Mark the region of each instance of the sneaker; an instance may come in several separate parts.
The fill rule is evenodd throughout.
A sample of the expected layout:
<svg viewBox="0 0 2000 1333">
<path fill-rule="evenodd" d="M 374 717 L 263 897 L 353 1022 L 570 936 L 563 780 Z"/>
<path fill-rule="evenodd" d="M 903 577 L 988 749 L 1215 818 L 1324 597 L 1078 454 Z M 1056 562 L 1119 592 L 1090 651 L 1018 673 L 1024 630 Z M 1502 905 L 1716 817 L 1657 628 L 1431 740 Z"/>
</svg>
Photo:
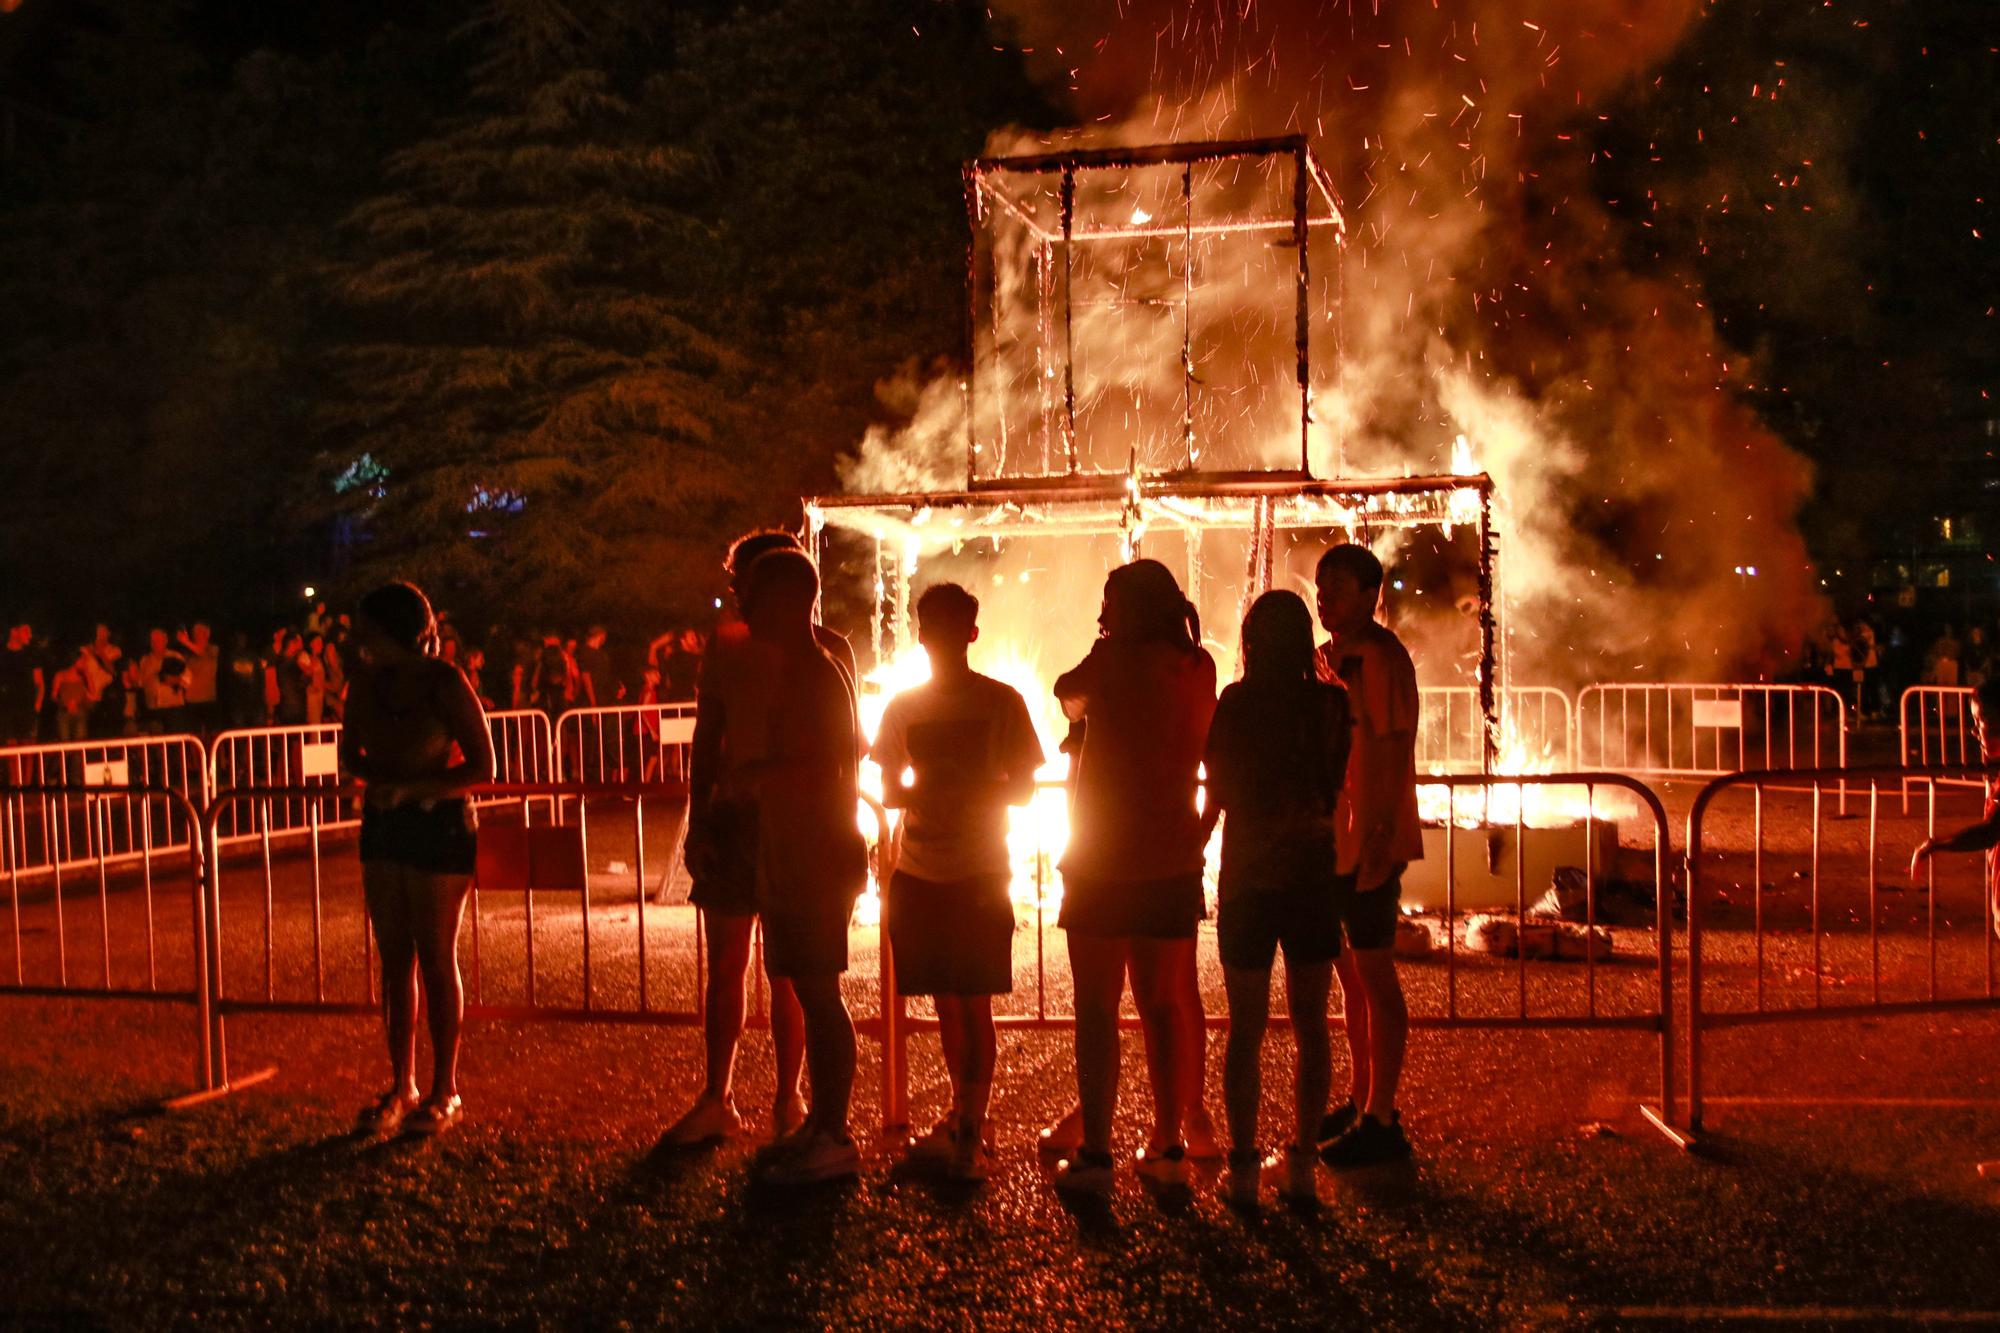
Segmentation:
<svg viewBox="0 0 2000 1333">
<path fill-rule="evenodd" d="M 970 1184 L 986 1180 L 992 1168 L 992 1149 L 982 1135 L 966 1135 L 955 1141 L 955 1150 L 947 1167 L 947 1174 L 955 1181 Z"/>
<path fill-rule="evenodd" d="M 1073 1156 L 1063 1161 L 1054 1179 L 1054 1188 L 1060 1192 L 1104 1196 L 1111 1192 L 1115 1183 L 1115 1163 L 1110 1153 L 1078 1148 Z"/>
<path fill-rule="evenodd" d="M 742 1120 L 728 1098 L 703 1095 L 662 1136 L 662 1142 L 674 1147 L 693 1147 L 718 1142 L 742 1132 Z"/>
<path fill-rule="evenodd" d="M 1320 1145 L 1324 1146 L 1339 1138 L 1353 1128 L 1359 1117 L 1358 1106 L 1351 1099 L 1323 1117 L 1320 1123 L 1317 1137 Z"/>
<path fill-rule="evenodd" d="M 1184 1188 L 1188 1182 L 1187 1155 L 1185 1145 L 1177 1143 L 1162 1148 L 1142 1150 L 1135 1161 L 1135 1171 L 1147 1183 L 1159 1188 Z"/>
<path fill-rule="evenodd" d="M 357 1115 L 356 1128 L 358 1132 L 385 1136 L 394 1134 L 419 1104 L 417 1094 L 397 1091 L 386 1092 Z"/>
<path fill-rule="evenodd" d="M 764 1184 L 783 1187 L 793 1187 L 854 1178 L 860 1173 L 860 1157 L 858 1148 L 851 1138 L 841 1138 L 815 1131 L 798 1143 L 795 1149 L 770 1162 L 761 1169 L 760 1178 Z"/>
<path fill-rule="evenodd" d="M 956 1116 L 946 1116 L 924 1135 L 913 1137 L 907 1143 L 907 1160 L 920 1163 L 942 1164 L 953 1159 L 959 1149 Z"/>
<path fill-rule="evenodd" d="M 1056 1124 L 1039 1132 L 1038 1150 L 1060 1158 L 1068 1158 L 1081 1151 L 1083 1139 L 1083 1121 L 1081 1107 L 1074 1107 Z"/>
<path fill-rule="evenodd" d="M 402 1125 L 403 1133 L 410 1135 L 432 1137 L 446 1133 L 461 1122 L 464 1116 L 462 1099 L 455 1093 L 444 1098 L 428 1100 L 411 1112 Z"/>
<path fill-rule="evenodd" d="M 1262 1178 L 1267 1161 L 1261 1150 L 1252 1149 L 1241 1153 L 1232 1151 L 1227 1158 L 1228 1165 L 1224 1180 L 1223 1194 L 1227 1203 L 1239 1209 L 1254 1210 L 1260 1207 Z"/>
<path fill-rule="evenodd" d="M 1278 1191 L 1281 1198 L 1293 1207 L 1313 1207 L 1319 1203 L 1316 1172 L 1318 1154 L 1310 1147 L 1291 1146 L 1285 1149 L 1282 1158 L 1282 1176 Z"/>
<path fill-rule="evenodd" d="M 1185 1139 L 1186 1156 L 1193 1161 L 1209 1162 L 1222 1160 L 1225 1154 L 1212 1117 L 1205 1108 L 1196 1107 L 1186 1118 Z"/>
<path fill-rule="evenodd" d="M 1327 1166 L 1338 1169 L 1370 1166 L 1408 1159 L 1413 1150 L 1401 1127 L 1399 1113 L 1393 1112 L 1387 1124 L 1368 1115 L 1361 1116 L 1352 1129 L 1340 1138 L 1320 1148 L 1320 1156 Z"/>
</svg>

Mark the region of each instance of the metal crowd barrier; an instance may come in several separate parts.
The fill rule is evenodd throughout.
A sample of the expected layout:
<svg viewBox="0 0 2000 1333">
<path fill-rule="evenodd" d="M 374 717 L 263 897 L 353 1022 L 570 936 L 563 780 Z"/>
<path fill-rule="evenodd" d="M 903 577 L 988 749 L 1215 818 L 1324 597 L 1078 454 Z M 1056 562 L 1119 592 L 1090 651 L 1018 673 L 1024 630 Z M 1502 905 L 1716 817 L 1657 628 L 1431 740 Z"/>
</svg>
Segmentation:
<svg viewBox="0 0 2000 1333">
<path fill-rule="evenodd" d="M 1472 686 L 1423 686 L 1415 756 L 1420 771 L 1461 772 L 1482 770 L 1485 766 L 1485 719 L 1480 710 L 1477 688 Z M 1502 690 L 1500 701 L 1502 730 L 1520 744 L 1522 761 L 1546 763 L 1555 768 L 1569 768 L 1574 762 L 1574 707 L 1568 695 L 1556 687 L 1522 686 Z"/>
<path fill-rule="evenodd" d="M 203 947 L 204 861 L 200 840 L 185 834 L 202 826 L 198 807 L 182 789 L 141 783 L 10 782 L 0 783 L 0 870 L 4 870 L 10 965 L 0 965 L 0 993 L 51 997 L 132 1000 L 191 1006 L 196 1010 L 199 1045 L 194 1074 L 204 1087 L 214 1087 L 218 1074 L 209 1037 L 207 954 Z M 33 867 L 24 864 L 19 836 L 31 807 L 45 820 L 101 826 L 106 807 L 125 806 L 142 811 L 131 846 L 116 855 L 99 839 L 87 874 L 64 879 L 75 863 L 61 858 Z M 168 812 L 165 818 L 143 814 L 157 809 Z M 94 953 L 95 969 L 84 961 Z"/>
<path fill-rule="evenodd" d="M 1672 886 L 1667 870 L 1670 839 L 1665 809 L 1651 789 L 1625 774 L 1586 772 L 1516 776 L 1444 775 L 1423 778 L 1419 786 L 1445 788 L 1444 805 L 1454 818 L 1427 838 L 1443 865 L 1445 903 L 1431 932 L 1436 947 L 1426 960 L 1403 965 L 1412 1027 L 1469 1030 L 1581 1030 L 1643 1032 L 1657 1037 L 1660 1105 L 1642 1108 L 1648 1120 L 1683 1147 L 1689 1141 L 1669 1124 L 1668 1110 L 1674 1103 L 1672 972 Z M 1531 857 L 1519 854 L 1524 836 L 1540 822 L 1537 805 L 1568 807 L 1608 820 L 1607 802 L 1622 795 L 1632 806 L 1623 815 L 1648 841 L 1652 927 L 1615 929 L 1612 940 L 1627 946 L 1607 960 L 1585 947 L 1581 961 L 1539 961 L 1520 951 L 1510 960 L 1470 950 L 1463 878 L 1493 865 L 1492 838 L 1509 842 L 1509 900 L 1497 909 L 1521 923 L 1549 885 L 1528 879 Z M 1024 961 L 1017 946 L 1014 992 L 995 998 L 995 1024 L 1002 1029 L 1063 1030 L 1074 1023 L 1074 1011 L 1051 1002 L 1050 991 L 1065 988 L 1067 973 L 1050 966 L 1061 893 L 1053 862 L 1061 850 L 1034 839 L 1032 830 L 1043 825 L 1031 817 L 1017 822 L 1033 845 L 1015 848 L 1029 867 L 1027 880 L 1016 879 L 1017 928 L 1032 931 L 1032 954 Z M 899 1052 L 911 1032 L 937 1030 L 931 1005 L 904 1000 L 885 982 L 883 1005 Z M 1581 842 L 1586 931 L 1602 927 L 1600 892 L 1617 871 L 1597 860 L 1597 840 L 1586 833 Z M 1197 936 L 1202 975 L 1221 975 L 1213 928 L 1206 924 Z M 1043 782 L 1035 800 L 1063 803 L 1062 784 Z M 1208 1012 L 1204 1018 L 1210 1030 L 1227 1028 L 1226 1013 Z M 1120 1020 L 1127 1030 L 1139 1026 L 1129 1009 Z M 906 1109 L 906 1092 L 889 1099 L 886 1104 Z M 1282 1027 L 1289 1019 L 1274 1012 L 1269 1021 Z"/>
<path fill-rule="evenodd" d="M 1709 777 L 1754 770 L 1847 766 L 1847 706 L 1836 691 L 1823 685 L 1626 683 L 1599 683 L 1584 687 L 1577 699 L 1577 764 L 1643 776 L 1675 778 Z M 1836 788 L 1844 809 L 1845 787 Z"/>
<path fill-rule="evenodd" d="M 100 865 L 121 866 L 164 852 L 185 850 L 194 840 L 195 824 L 188 821 L 182 807 L 150 795 L 114 799 L 108 793 L 115 789 L 175 791 L 196 808 L 206 801 L 207 762 L 204 744 L 196 735 L 176 734 L 0 748 L 0 787 L 60 789 L 100 788 L 100 799 L 82 805 L 49 798 L 8 803 L 5 830 L 11 874 L 50 874 Z"/>
<path fill-rule="evenodd" d="M 1899 710 L 1899 758 L 1904 767 L 1930 767 L 1939 765 L 1978 766 L 1983 758 L 1972 707 L 1975 691 L 1967 687 L 1913 686 L 1902 692 Z M 1980 785 L 1976 780 L 1961 778 L 1941 780 L 1950 785 Z M 1911 784 L 1905 784 L 1902 794 L 1906 814 L 1908 809 Z"/>
<path fill-rule="evenodd" d="M 1961 766 L 1922 768 L 1807 768 L 1724 775 L 1701 789 L 1689 813 L 1686 853 L 1688 881 L 1688 1125 L 1699 1131 L 1706 1111 L 1708 1034 L 1721 1030 L 1825 1019 L 2000 1009 L 1996 985 L 1992 860 L 1949 853 L 1931 860 L 1921 889 L 1909 886 L 1907 866 L 1918 842 L 1940 831 L 1940 796 L 1955 808 L 1945 827 L 1973 822 L 1981 804 L 1944 784 L 2000 777 L 2000 768 L 1970 773 Z M 1732 822 L 1741 817 L 1739 794 L 1749 800 L 1753 843 L 1747 853 L 1719 851 L 1709 836 L 1719 806 Z M 1920 827 L 1884 828 L 1883 794 L 1918 784 L 1927 794 Z M 1832 823 L 1825 815 L 1825 792 L 1838 782 L 1867 797 L 1867 819 Z M 1773 837 L 1767 816 L 1784 802 L 1803 803 L 1808 832 L 1788 820 Z M 1884 845 L 1893 849 L 1884 870 Z"/>
<path fill-rule="evenodd" d="M 486 850 L 469 899 L 462 943 L 468 1019 L 699 1026 L 705 1017 L 706 962 L 701 913 L 691 905 L 659 906 L 654 893 L 665 860 L 652 852 L 675 845 L 686 802 L 686 786 L 678 782 L 607 784 L 506 782 L 474 788 L 483 829 L 516 828 L 530 867 L 524 884 L 486 885 Z M 228 1079 L 227 1019 L 238 1014 L 373 1014 L 380 1009 L 377 969 L 358 860 L 326 855 L 317 825 L 308 824 L 305 873 L 280 876 L 269 856 L 230 867 L 210 856 L 211 1041 L 223 1082 Z M 270 787 L 221 791 L 204 816 L 212 847 L 233 823 L 269 829 L 276 821 L 260 809 L 300 801 L 310 811 L 322 788 Z M 887 1025 L 879 1017 L 858 1019 L 857 1030 L 880 1037 Z M 359 799 L 360 787 L 334 789 L 344 802 Z M 510 809 L 521 812 L 518 825 L 495 818 Z M 889 963 L 884 949 L 877 959 L 886 980 Z M 884 1061 L 885 1075 L 897 1075 L 893 1057 Z M 758 1014 L 764 1014 L 760 972 Z"/>
<path fill-rule="evenodd" d="M 556 722 L 556 770 L 564 780 L 594 783 L 637 781 L 686 781 L 696 708 L 692 701 L 583 708 L 565 711 Z"/>
</svg>

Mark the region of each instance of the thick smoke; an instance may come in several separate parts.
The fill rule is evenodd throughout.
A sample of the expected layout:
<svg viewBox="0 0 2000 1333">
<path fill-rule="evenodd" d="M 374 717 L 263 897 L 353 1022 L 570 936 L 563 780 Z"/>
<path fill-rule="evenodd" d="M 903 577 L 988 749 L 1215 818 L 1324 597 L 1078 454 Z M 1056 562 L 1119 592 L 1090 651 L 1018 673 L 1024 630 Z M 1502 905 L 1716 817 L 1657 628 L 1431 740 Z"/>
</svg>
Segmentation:
<svg viewBox="0 0 2000 1333">
<path fill-rule="evenodd" d="M 1170 0 L 996 0 L 1042 77 L 1071 100 L 1079 126 L 1063 146 L 1306 132 L 1337 182 L 1354 232 L 1341 258 L 1339 356 L 1315 349 L 1313 465 L 1321 475 L 1447 471 L 1453 437 L 1468 436 L 1477 463 L 1499 481 L 1512 679 L 1563 684 L 1624 675 L 1725 678 L 1774 668 L 1792 651 L 1817 612 L 1813 574 L 1794 520 L 1810 484 L 1808 470 L 1730 392 L 1748 372 L 1719 342 L 1697 291 L 1639 275 L 1620 262 L 1621 229 L 1592 188 L 1594 107 L 1671 52 L 1704 8 L 1693 0 L 1584 0 L 1524 5 L 1508 0 L 1358 0 L 1337 4 L 1256 0 L 1198 9 Z M 874 437 L 850 483 L 880 490 L 878 467 L 901 467 L 903 479 L 957 485 L 964 465 L 941 466 L 964 423 L 956 382 L 918 393 L 915 438 Z M 995 153 L 1049 146 L 1001 131 Z M 1267 449 L 1269 466 L 1296 460 L 1296 437 Z M 921 465 L 907 447 L 920 439 L 939 450 Z"/>
</svg>

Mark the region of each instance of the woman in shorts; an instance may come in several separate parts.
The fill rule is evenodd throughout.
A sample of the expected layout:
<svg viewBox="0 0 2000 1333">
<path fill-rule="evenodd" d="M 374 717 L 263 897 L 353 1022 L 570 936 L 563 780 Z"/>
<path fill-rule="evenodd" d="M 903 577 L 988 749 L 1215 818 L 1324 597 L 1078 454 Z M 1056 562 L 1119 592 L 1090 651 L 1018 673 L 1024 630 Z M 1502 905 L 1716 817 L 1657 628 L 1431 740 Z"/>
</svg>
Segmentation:
<svg viewBox="0 0 2000 1333">
<path fill-rule="evenodd" d="M 1218 910 L 1218 937 L 1228 996 L 1230 1021 L 1225 1064 L 1225 1102 L 1231 1138 L 1227 1192 L 1232 1204 L 1257 1205 L 1265 1156 L 1257 1141 L 1262 1041 L 1268 1018 L 1271 971 L 1277 949 L 1285 951 L 1286 992 L 1296 1041 L 1295 1130 L 1282 1158 L 1281 1195 L 1298 1204 L 1316 1199 L 1317 1130 L 1329 1096 L 1331 1063 L 1328 999 L 1341 937 L 1335 854 L 1336 806 L 1347 763 L 1351 722 L 1345 690 L 1317 678 L 1312 614 L 1300 596 L 1273 590 L 1253 602 L 1242 627 L 1244 678 L 1224 689 L 1214 715 L 1207 744 L 1208 820 L 1224 823 Z"/>
<path fill-rule="evenodd" d="M 464 1115 L 455 1080 L 464 998 L 457 960 L 457 940 L 475 863 L 475 822 L 467 792 L 493 777 L 493 752 L 481 704 L 459 669 L 437 659 L 437 625 L 427 598 L 411 584 L 397 581 L 370 592 L 360 603 L 355 633 L 359 651 L 340 748 L 343 769 L 365 784 L 360 850 L 364 895 L 378 948 L 393 1085 L 360 1114 L 360 1129 L 374 1133 L 441 1134 Z M 430 1089 L 420 1100 L 415 1074 L 416 1019 L 420 985 L 432 1043 L 433 1071 Z"/>
<path fill-rule="evenodd" d="M 1193 968 L 1197 925 L 1204 915 L 1202 818 L 1197 803 L 1199 771 L 1215 702 L 1216 666 L 1200 644 L 1198 617 L 1169 570 L 1157 561 L 1140 559 L 1112 571 L 1106 581 L 1099 621 L 1102 635 L 1084 661 L 1057 680 L 1055 692 L 1069 719 L 1086 723 L 1075 765 L 1071 838 L 1062 861 L 1065 889 L 1059 923 L 1067 932 L 1077 1012 L 1076 1059 L 1084 1125 L 1082 1145 L 1057 1174 L 1057 1188 L 1102 1193 L 1112 1186 L 1111 1132 L 1120 1057 L 1118 1012 L 1128 972 L 1141 1021 L 1155 1110 L 1153 1133 L 1137 1164 L 1141 1175 L 1156 1186 L 1183 1186 L 1187 1176 L 1183 1131 L 1188 1070 L 1200 1046 L 1184 1002 L 1185 974 Z"/>
</svg>

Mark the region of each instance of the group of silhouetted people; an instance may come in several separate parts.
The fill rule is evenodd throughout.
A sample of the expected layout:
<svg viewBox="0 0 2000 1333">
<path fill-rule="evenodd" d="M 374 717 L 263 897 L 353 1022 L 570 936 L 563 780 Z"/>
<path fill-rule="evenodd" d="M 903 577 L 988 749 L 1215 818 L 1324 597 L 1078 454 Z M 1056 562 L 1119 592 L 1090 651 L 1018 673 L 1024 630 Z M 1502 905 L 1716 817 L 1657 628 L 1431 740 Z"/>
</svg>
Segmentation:
<svg viewBox="0 0 2000 1333">
<path fill-rule="evenodd" d="M 1157 1188 L 1185 1187 L 1189 1160 L 1226 1155 L 1203 1101 L 1206 1035 L 1195 962 L 1208 842 L 1221 823 L 1217 929 L 1230 1013 L 1224 1084 L 1229 1198 L 1253 1205 L 1272 1167 L 1280 1194 L 1299 1202 L 1316 1196 L 1315 1170 L 1384 1163 L 1410 1155 L 1395 1103 L 1408 1020 L 1393 960 L 1403 867 L 1422 856 L 1413 763 L 1419 696 L 1409 653 L 1376 619 L 1384 572 L 1364 545 L 1330 547 L 1315 570 L 1321 644 L 1307 602 L 1288 590 L 1258 596 L 1241 624 L 1242 677 L 1220 691 L 1195 610 L 1166 566 L 1144 558 L 1113 569 L 1105 583 L 1096 644 L 1054 687 L 1070 730 L 1070 840 L 1061 860 L 1062 910 L 1075 993 L 1077 1104 L 1041 1137 L 1063 1192 L 1104 1193 L 1115 1181 L 1112 1133 L 1120 1057 L 1119 1009 L 1128 982 L 1140 1019 L 1154 1115 L 1135 1170 Z M 957 583 L 931 584 L 915 608 L 932 678 L 890 700 L 872 742 L 861 734 L 854 658 L 844 638 L 818 624 L 819 572 L 791 534 L 759 531 L 736 542 L 726 562 L 734 608 L 701 660 L 685 854 L 706 938 L 705 1087 L 664 1140 L 691 1147 L 745 1132 L 731 1095 L 754 927 L 762 922 L 777 1088 L 756 1178 L 776 1187 L 851 1177 L 861 1164 L 848 1124 L 857 1044 L 840 988 L 852 914 L 871 872 L 856 814 L 862 756 L 881 767 L 884 803 L 901 814 L 877 864 L 898 991 L 934 997 L 952 1100 L 948 1114 L 909 1145 L 909 1158 L 969 1183 L 990 1171 L 996 1037 L 991 998 L 1012 990 L 1014 924 L 1007 808 L 1031 801 L 1045 754 L 1021 694 L 974 669 L 979 602 Z M 475 855 L 468 789 L 492 776 L 492 754 L 475 697 L 459 672 L 430 656 L 436 621 L 416 588 L 395 583 L 363 599 L 355 625 L 360 654 L 342 745 L 348 770 L 367 784 L 361 848 L 369 910 L 381 946 L 394 1086 L 363 1113 L 364 1129 L 436 1133 L 462 1116 L 454 1081 L 460 999 L 454 949 Z M 1295 1114 L 1281 1152 L 1268 1158 L 1259 1136 L 1260 1061 L 1273 963 L 1282 948 L 1297 1055 Z M 1353 1087 L 1334 1108 L 1328 1001 L 1336 976 L 1343 991 Z M 427 994 L 436 1072 L 426 1095 L 414 1080 L 418 980 Z"/>
</svg>

